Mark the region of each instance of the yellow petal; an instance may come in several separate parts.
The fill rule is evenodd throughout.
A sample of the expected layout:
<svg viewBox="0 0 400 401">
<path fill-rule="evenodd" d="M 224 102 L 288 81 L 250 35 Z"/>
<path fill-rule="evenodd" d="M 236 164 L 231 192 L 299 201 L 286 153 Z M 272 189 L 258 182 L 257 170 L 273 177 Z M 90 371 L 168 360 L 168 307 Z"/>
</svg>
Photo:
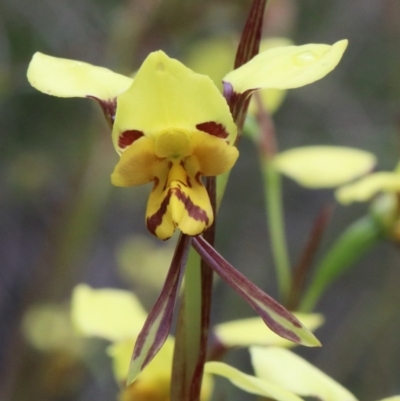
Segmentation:
<svg viewBox="0 0 400 401">
<path fill-rule="evenodd" d="M 266 397 L 280 401 L 303 401 L 298 396 L 282 387 L 276 385 L 272 383 L 244 373 L 222 362 L 207 362 L 205 366 L 205 372 L 222 376 L 230 380 L 232 384 L 246 392 Z"/>
<path fill-rule="evenodd" d="M 356 401 L 356 398 L 346 389 L 327 375 L 306 361 L 290 351 L 283 348 L 273 347 L 251 347 L 250 350 L 253 367 L 257 376 L 261 379 L 275 384 L 275 385 L 302 396 L 309 396 L 317 398 L 323 401 Z"/>
<path fill-rule="evenodd" d="M 246 347 L 252 345 L 274 345 L 284 347 L 291 347 L 297 345 L 291 341 L 286 340 L 271 331 L 259 317 L 231 321 L 214 326 L 214 332 L 220 342 L 227 347 Z M 323 316 L 319 314 L 308 314 L 296 313 L 294 314 L 309 330 L 313 331 L 323 324 Z"/>
<path fill-rule="evenodd" d="M 61 97 L 94 97 L 105 101 L 112 100 L 121 93 L 127 90 L 132 83 L 132 79 L 113 72 L 105 68 L 94 66 L 83 62 L 49 56 L 38 52 L 33 57 L 28 69 L 28 80 L 33 87 L 40 91 L 50 95 Z"/>
<path fill-rule="evenodd" d="M 113 132 L 113 142 L 118 152 L 118 145 L 119 137 L 124 131 L 137 130 L 142 132 L 147 136 L 155 138 L 161 133 L 171 130 L 176 130 L 188 133 L 201 129 L 195 128 L 200 124 L 212 122 L 223 127 L 228 136 L 224 139 L 229 143 L 233 143 L 236 138 L 236 128 L 225 100 L 209 77 L 195 73 L 176 60 L 170 58 L 160 50 L 148 56 L 139 70 L 131 87 L 118 98 L 117 109 Z"/>
<path fill-rule="evenodd" d="M 111 178 L 112 184 L 118 186 L 125 187 L 145 184 L 151 182 L 158 173 L 159 169 L 166 168 L 167 161 L 161 161 L 156 157 L 154 149 L 154 142 L 151 138 L 141 137 L 128 147 L 124 152 L 115 168 Z M 160 166 L 160 164 L 165 165 L 166 166 Z"/>
<path fill-rule="evenodd" d="M 164 401 L 169 399 L 172 370 L 172 366 L 174 343 L 173 337 L 169 336 L 159 352 L 141 373 L 138 379 L 128 387 L 124 387 L 119 399 L 122 401 Z M 118 383 L 125 384 L 134 344 L 135 340 L 128 340 L 116 343 L 107 348 L 107 352 L 112 359 L 114 375 Z M 201 401 L 208 401 L 211 395 L 213 384 L 212 378 L 208 374 L 204 374 L 200 397 Z"/>
<path fill-rule="evenodd" d="M 171 166 L 170 169 L 159 174 L 149 198 L 147 206 L 146 217 L 148 230 L 161 239 L 167 239 L 172 236 L 177 227 L 184 233 L 193 236 L 201 233 L 212 224 L 213 218 L 213 212 L 207 192 L 201 181 L 200 173 L 192 168 L 194 163 L 190 163 L 190 157 L 184 162 L 170 162 Z"/>
<path fill-rule="evenodd" d="M 386 398 L 379 400 L 380 401 L 400 401 L 400 395 L 395 395 L 397 396 L 394 396 Z"/>
<path fill-rule="evenodd" d="M 263 107 L 267 110 L 269 114 L 273 114 L 281 105 L 286 96 L 286 92 L 287 91 L 273 88 L 268 89 L 264 89 L 259 92 L 260 99 Z M 293 43 L 290 39 L 277 37 L 275 38 L 271 38 L 263 39 L 260 44 L 260 53 L 277 47 L 283 47 L 292 45 Z M 256 102 L 254 96 L 253 96 L 250 101 L 248 112 L 251 116 L 256 114 L 257 110 Z"/>
<path fill-rule="evenodd" d="M 71 312 L 73 323 L 82 336 L 92 336 L 104 338 L 113 341 L 123 340 L 127 338 L 135 338 L 141 329 L 147 316 L 145 311 L 137 298 L 131 292 L 109 288 L 96 290 L 86 285 L 82 284 L 75 287 L 72 297 Z"/>
<path fill-rule="evenodd" d="M 239 155 L 239 153 L 236 147 L 229 145 L 224 141 L 219 138 L 200 132 L 196 132 L 192 134 L 193 157 L 187 160 L 187 165 L 190 164 L 192 169 L 198 169 L 194 174 L 199 170 L 203 176 L 216 176 L 228 171 L 233 167 Z M 196 168 L 192 163 L 197 163 Z"/>
<path fill-rule="evenodd" d="M 287 89 L 300 87 L 316 81 L 322 78 L 334 69 L 339 62 L 348 44 L 347 40 L 341 40 L 333 45 L 319 44 L 309 44 L 301 46 L 291 46 L 279 47 L 268 50 L 256 56 L 247 63 L 235 70 L 229 73 L 224 77 L 224 81 L 230 83 L 236 93 L 243 93 L 248 90 L 266 88 Z"/>
<path fill-rule="evenodd" d="M 362 202 L 370 199 L 379 192 L 400 192 L 400 174 L 393 172 L 378 172 L 362 178 L 356 182 L 342 187 L 335 191 L 336 200 L 343 204 L 349 204 L 356 201 Z"/>
<path fill-rule="evenodd" d="M 274 167 L 283 174 L 288 176 L 303 186 L 310 188 L 331 188 L 348 182 L 370 171 L 376 163 L 376 159 L 374 155 L 368 152 L 352 148 L 332 146 L 311 146 L 292 149 L 282 152 L 275 157 L 273 161 Z"/>
</svg>

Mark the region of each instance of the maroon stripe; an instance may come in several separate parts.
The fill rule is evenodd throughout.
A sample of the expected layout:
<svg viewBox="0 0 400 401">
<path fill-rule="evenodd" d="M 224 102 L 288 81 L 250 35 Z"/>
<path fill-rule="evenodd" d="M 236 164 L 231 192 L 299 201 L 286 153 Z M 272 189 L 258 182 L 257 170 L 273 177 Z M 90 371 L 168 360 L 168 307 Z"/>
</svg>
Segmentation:
<svg viewBox="0 0 400 401">
<path fill-rule="evenodd" d="M 189 215 L 189 216 L 198 221 L 206 222 L 207 226 L 209 222 L 209 218 L 205 210 L 194 204 L 190 198 L 190 197 L 186 196 L 179 188 L 175 188 L 171 190 L 174 194 L 184 205 Z"/>
<path fill-rule="evenodd" d="M 120 134 L 118 140 L 118 145 L 121 150 L 124 149 L 129 146 L 138 139 L 145 135 L 144 134 L 143 132 L 138 130 L 127 130 Z"/>
<path fill-rule="evenodd" d="M 223 124 L 218 123 L 211 121 L 195 125 L 197 129 L 219 138 L 226 139 L 229 135 L 229 134 L 226 130 Z"/>
<path fill-rule="evenodd" d="M 163 217 L 167 211 L 167 207 L 169 203 L 171 195 L 171 191 L 167 191 L 169 192 L 163 200 L 158 211 L 151 216 L 147 218 L 146 223 L 148 229 L 152 234 L 156 236 L 156 231 L 157 227 L 161 225 Z"/>
<path fill-rule="evenodd" d="M 151 216 L 147 218 L 146 222 L 148 230 L 155 236 L 157 227 L 161 225 L 163 217 L 167 211 L 167 208 L 170 201 L 171 196 L 176 196 L 183 204 L 189 216 L 195 220 L 205 222 L 207 226 L 209 223 L 209 218 L 205 210 L 198 206 L 194 204 L 192 200 L 182 192 L 181 188 L 171 188 L 163 200 L 158 211 Z"/>
</svg>

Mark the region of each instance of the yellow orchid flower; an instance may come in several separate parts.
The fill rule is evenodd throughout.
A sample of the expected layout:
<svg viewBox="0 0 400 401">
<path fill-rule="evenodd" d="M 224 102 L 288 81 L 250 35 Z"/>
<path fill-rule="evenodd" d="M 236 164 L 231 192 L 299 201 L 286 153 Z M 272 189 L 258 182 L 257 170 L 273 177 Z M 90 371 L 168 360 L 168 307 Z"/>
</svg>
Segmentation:
<svg viewBox="0 0 400 401">
<path fill-rule="evenodd" d="M 336 67 L 347 46 L 347 41 L 343 40 L 332 45 L 314 44 L 273 48 L 261 53 L 223 78 L 224 92 L 223 96 L 209 77 L 195 73 L 176 60 L 170 58 L 162 51 L 152 52 L 145 60 L 133 80 L 105 69 L 77 61 L 56 58 L 37 53 L 33 57 L 28 70 L 28 79 L 32 86 L 45 93 L 61 97 L 88 97 L 98 101 L 112 129 L 113 144 L 121 157 L 111 177 L 112 183 L 117 186 L 134 186 L 153 182 L 153 188 L 147 204 L 146 221 L 149 231 L 161 239 L 168 239 L 178 227 L 183 233 L 193 236 L 200 234 L 212 224 L 214 218 L 210 200 L 200 177 L 219 175 L 230 170 L 238 157 L 238 151 L 234 145 L 237 137 L 237 129 L 228 105 L 232 103 L 232 99 L 245 98 L 257 89 L 286 89 L 304 86 L 322 78 Z"/>
<path fill-rule="evenodd" d="M 302 401 L 304 397 L 312 397 L 324 401 L 357 401 L 356 397 L 348 390 L 327 375 L 299 356 L 286 349 L 277 347 L 250 347 L 250 353 L 253 367 L 255 371 L 255 376 L 244 373 L 224 363 L 218 362 L 208 362 L 205 366 L 206 372 L 222 376 L 230 380 L 232 384 L 246 392 L 280 401 Z M 400 396 L 393 396 L 380 401 L 400 401 Z"/>
<path fill-rule="evenodd" d="M 320 188 L 336 188 L 335 193 L 336 200 L 343 205 L 348 205 L 354 202 L 364 202 L 370 200 L 377 194 L 382 193 L 372 205 L 372 212 L 376 219 L 392 238 L 398 240 L 400 236 L 400 218 L 398 206 L 398 197 L 400 193 L 400 164 L 391 172 L 380 172 L 370 173 L 376 164 L 376 158 L 372 153 L 353 148 L 334 146 L 307 146 L 288 150 L 280 153 L 274 157 L 272 162 L 275 169 L 294 180 L 304 187 L 315 189 Z"/>
<path fill-rule="evenodd" d="M 126 381 L 133 348 L 137 337 L 142 327 L 147 315 L 138 298 L 131 292 L 111 288 L 95 289 L 83 284 L 74 287 L 71 304 L 71 316 L 73 324 L 79 334 L 85 337 L 96 337 L 105 339 L 113 343 L 107 349 L 107 353 L 112 359 L 112 363 L 115 379 L 122 387 L 119 400 L 124 401 L 169 401 L 174 343 L 174 338 L 169 336 L 159 352 L 141 373 L 138 379 L 128 387 L 124 386 Z M 213 386 L 213 381 L 209 375 L 205 375 L 201 395 L 201 400 L 206 401 L 210 398 Z"/>
<path fill-rule="evenodd" d="M 113 369 L 116 380 L 122 385 L 126 382 L 127 374 L 134 344 L 146 317 L 146 313 L 137 297 L 130 292 L 111 288 L 95 289 L 81 283 L 74 288 L 71 304 L 71 315 L 73 324 L 79 334 L 85 337 L 98 337 L 113 342 L 106 351 L 112 359 Z M 169 336 L 160 351 L 142 372 L 134 383 L 121 391 L 121 400 L 152 401 L 165 401 L 169 399 L 170 384 L 172 371 L 172 362 L 174 343 L 174 338 Z M 288 341 L 281 338 L 266 327 L 261 318 L 250 318 L 223 323 L 216 326 L 213 331 L 218 344 L 222 344 L 228 349 L 234 347 L 245 347 L 253 345 L 277 345 L 287 347 L 293 345 Z M 318 328 L 323 322 L 322 316 L 318 314 L 297 314 L 296 316 L 311 330 Z M 201 399 L 205 401 L 210 398 L 213 386 L 211 375 L 205 375 L 203 380 L 202 395 Z"/>
<path fill-rule="evenodd" d="M 112 175 L 112 183 L 117 186 L 133 186 L 153 182 L 154 186 L 149 198 L 146 215 L 147 228 L 160 239 L 168 239 L 177 228 L 189 235 L 198 235 L 213 223 L 213 213 L 207 192 L 201 180 L 201 176 L 215 176 L 231 169 L 238 156 L 238 150 L 234 147 L 237 131 L 226 101 L 209 78 L 193 72 L 161 51 L 156 51 L 147 57 L 133 80 L 99 67 L 94 67 L 77 61 L 58 59 L 38 53 L 34 56 L 28 71 L 28 79 L 33 86 L 46 93 L 62 97 L 83 96 L 97 99 L 113 123 L 112 139 L 115 147 L 121 157 Z"/>
</svg>

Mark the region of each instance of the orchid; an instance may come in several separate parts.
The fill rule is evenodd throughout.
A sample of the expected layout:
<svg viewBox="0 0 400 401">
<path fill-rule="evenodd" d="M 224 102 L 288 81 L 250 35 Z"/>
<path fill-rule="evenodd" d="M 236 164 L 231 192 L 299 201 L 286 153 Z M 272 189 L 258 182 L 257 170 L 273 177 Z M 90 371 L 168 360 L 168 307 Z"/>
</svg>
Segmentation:
<svg viewBox="0 0 400 401">
<path fill-rule="evenodd" d="M 154 358 L 168 339 L 175 303 L 183 277 L 185 276 L 184 296 L 179 316 L 172 380 L 180 385 L 170 387 L 173 400 L 198 399 L 205 359 L 211 300 L 212 270 L 230 286 L 257 312 L 268 327 L 279 335 L 291 341 L 308 346 L 319 346 L 319 341 L 296 317 L 249 280 L 218 253 L 213 246 L 215 229 L 216 195 L 215 176 L 229 172 L 240 154 L 236 147 L 244 122 L 251 94 L 260 89 L 287 89 L 301 87 L 321 79 L 334 69 L 339 62 L 347 46 L 347 40 L 341 40 L 332 45 L 320 44 L 277 47 L 258 54 L 262 23 L 266 1 L 254 0 L 238 47 L 233 70 L 224 76 L 222 94 L 209 77 L 194 72 L 160 50 L 149 54 L 133 79 L 82 62 L 56 58 L 39 53 L 35 54 L 28 69 L 28 79 L 32 86 L 45 93 L 60 97 L 84 97 L 94 99 L 99 103 L 112 130 L 112 141 L 120 158 L 111 177 L 112 184 L 123 187 L 154 183 L 147 203 L 146 222 L 148 230 L 160 239 L 168 239 L 178 228 L 181 233 L 161 292 L 137 337 L 127 378 L 128 384 L 133 383 Z M 201 256 L 201 270 L 187 262 L 191 246 Z M 207 178 L 204 186 L 202 176 Z"/>
<path fill-rule="evenodd" d="M 134 186 L 153 182 L 153 188 L 147 204 L 146 223 L 150 232 L 162 239 L 168 239 L 177 228 L 187 235 L 198 235 L 212 224 L 214 217 L 208 194 L 201 180 L 201 176 L 215 176 L 231 170 L 239 154 L 235 145 L 238 131 L 228 104 L 232 99 L 242 96 L 246 98 L 257 89 L 288 89 L 307 85 L 325 76 L 337 65 L 347 45 L 347 41 L 343 40 L 332 45 L 313 45 L 276 47 L 265 51 L 223 77 L 224 97 L 208 76 L 195 73 L 176 60 L 170 58 L 162 51 L 153 52 L 146 58 L 134 79 L 114 73 L 104 68 L 92 66 L 82 62 L 51 57 L 40 53 L 35 53 L 28 70 L 28 79 L 32 86 L 45 93 L 60 97 L 86 97 L 98 100 L 112 128 L 112 138 L 115 149 L 121 157 L 111 177 L 112 183 L 117 186 Z"/>
<path fill-rule="evenodd" d="M 400 191 L 400 183 L 399 166 L 392 172 L 372 172 L 377 162 L 375 155 L 363 150 L 345 147 L 333 146 L 308 146 L 283 151 L 272 158 L 272 167 L 280 173 L 289 177 L 304 187 L 311 189 L 319 189 L 324 188 L 335 189 L 335 197 L 338 202 L 346 206 L 354 202 L 367 201 L 375 197 L 371 205 L 371 213 L 352 223 L 336 241 L 319 263 L 315 271 L 314 276 L 301 302 L 301 309 L 305 311 L 311 311 L 324 289 L 348 269 L 367 251 L 382 238 L 386 237 L 398 242 L 400 235 L 400 222 L 398 204 L 398 195 Z"/>
<path fill-rule="evenodd" d="M 146 400 L 163 401 L 168 399 L 171 379 L 174 338 L 170 335 L 157 355 L 143 371 L 136 382 L 124 389 L 130 360 L 130 353 L 146 318 L 147 314 L 137 297 L 129 291 L 110 288 L 94 289 L 84 284 L 79 284 L 73 290 L 71 302 L 71 320 L 76 331 L 81 337 L 88 338 L 96 337 L 110 341 L 111 345 L 107 349 L 107 353 L 111 357 L 115 379 L 122 387 L 120 400 L 127 400 L 148 401 Z M 212 328 L 218 347 L 220 343 L 227 349 L 235 347 L 247 347 L 253 345 L 291 347 L 294 343 L 283 339 L 267 328 L 259 317 L 243 319 L 222 323 Z M 295 314 L 311 331 L 317 329 L 323 322 L 322 316 L 318 314 Z M 211 375 L 206 374 L 203 381 L 201 400 L 205 401 L 210 398 L 213 386 Z"/>
<path fill-rule="evenodd" d="M 260 158 L 265 185 L 265 196 L 268 215 L 268 221 L 272 242 L 276 269 L 278 277 L 282 296 L 288 299 L 288 304 L 292 307 L 297 308 L 305 281 L 305 273 L 309 267 L 322 235 L 322 232 L 328 221 L 328 208 L 321 212 L 315 223 L 314 235 L 304 249 L 304 265 L 292 275 L 284 230 L 284 215 L 281 206 L 280 178 L 281 174 L 289 177 L 305 188 L 314 189 L 336 188 L 370 172 L 376 164 L 376 159 L 374 155 L 366 151 L 350 147 L 321 145 L 301 147 L 285 150 L 276 154 L 276 140 L 272 121 L 265 110 L 261 109 L 258 117 L 263 128 L 261 137 L 252 136 L 260 148 Z M 328 267 L 316 269 L 316 275 L 321 284 L 314 288 L 314 281 L 309 288 L 317 294 L 311 299 L 304 301 L 301 310 L 310 311 L 321 290 L 338 274 L 331 271 L 340 271 L 343 267 L 351 264 L 356 250 L 368 247 L 378 234 L 374 226 L 368 223 L 355 228 L 357 238 L 341 255 L 341 259 L 328 258 Z M 345 244 L 349 242 L 346 237 Z M 326 269 L 330 272 L 324 274 Z M 351 233 L 350 238 L 355 237 Z M 333 255 L 338 254 L 334 250 Z M 323 280 L 318 277 L 323 276 Z"/>
<path fill-rule="evenodd" d="M 174 341 L 173 337 L 169 337 L 158 354 L 140 375 L 140 379 L 136 381 L 129 387 L 125 387 L 132 349 L 147 315 L 138 298 L 132 292 L 110 288 L 94 289 L 81 283 L 74 288 L 71 303 L 71 318 L 76 331 L 83 337 L 89 338 L 94 337 L 100 338 L 110 341 L 111 345 L 107 348 L 107 353 L 112 359 L 113 370 L 116 381 L 121 387 L 120 400 L 155 401 L 164 401 L 168 399 L 170 390 Z M 204 380 L 201 400 L 205 401 L 209 399 L 212 389 L 212 381 L 210 376 L 206 374 L 206 380 Z"/>
</svg>

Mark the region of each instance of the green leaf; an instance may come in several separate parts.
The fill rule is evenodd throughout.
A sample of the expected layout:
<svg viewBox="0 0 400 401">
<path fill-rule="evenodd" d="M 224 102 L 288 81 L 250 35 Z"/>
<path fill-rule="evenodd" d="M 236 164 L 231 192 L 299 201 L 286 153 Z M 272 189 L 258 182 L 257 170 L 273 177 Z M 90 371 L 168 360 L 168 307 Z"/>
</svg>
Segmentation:
<svg viewBox="0 0 400 401">
<path fill-rule="evenodd" d="M 301 302 L 300 307 L 300 311 L 311 311 L 325 289 L 355 264 L 382 236 L 382 229 L 376 222 L 372 216 L 368 215 L 349 226 L 346 230 L 333 245 L 319 264 L 310 285 Z"/>
</svg>

